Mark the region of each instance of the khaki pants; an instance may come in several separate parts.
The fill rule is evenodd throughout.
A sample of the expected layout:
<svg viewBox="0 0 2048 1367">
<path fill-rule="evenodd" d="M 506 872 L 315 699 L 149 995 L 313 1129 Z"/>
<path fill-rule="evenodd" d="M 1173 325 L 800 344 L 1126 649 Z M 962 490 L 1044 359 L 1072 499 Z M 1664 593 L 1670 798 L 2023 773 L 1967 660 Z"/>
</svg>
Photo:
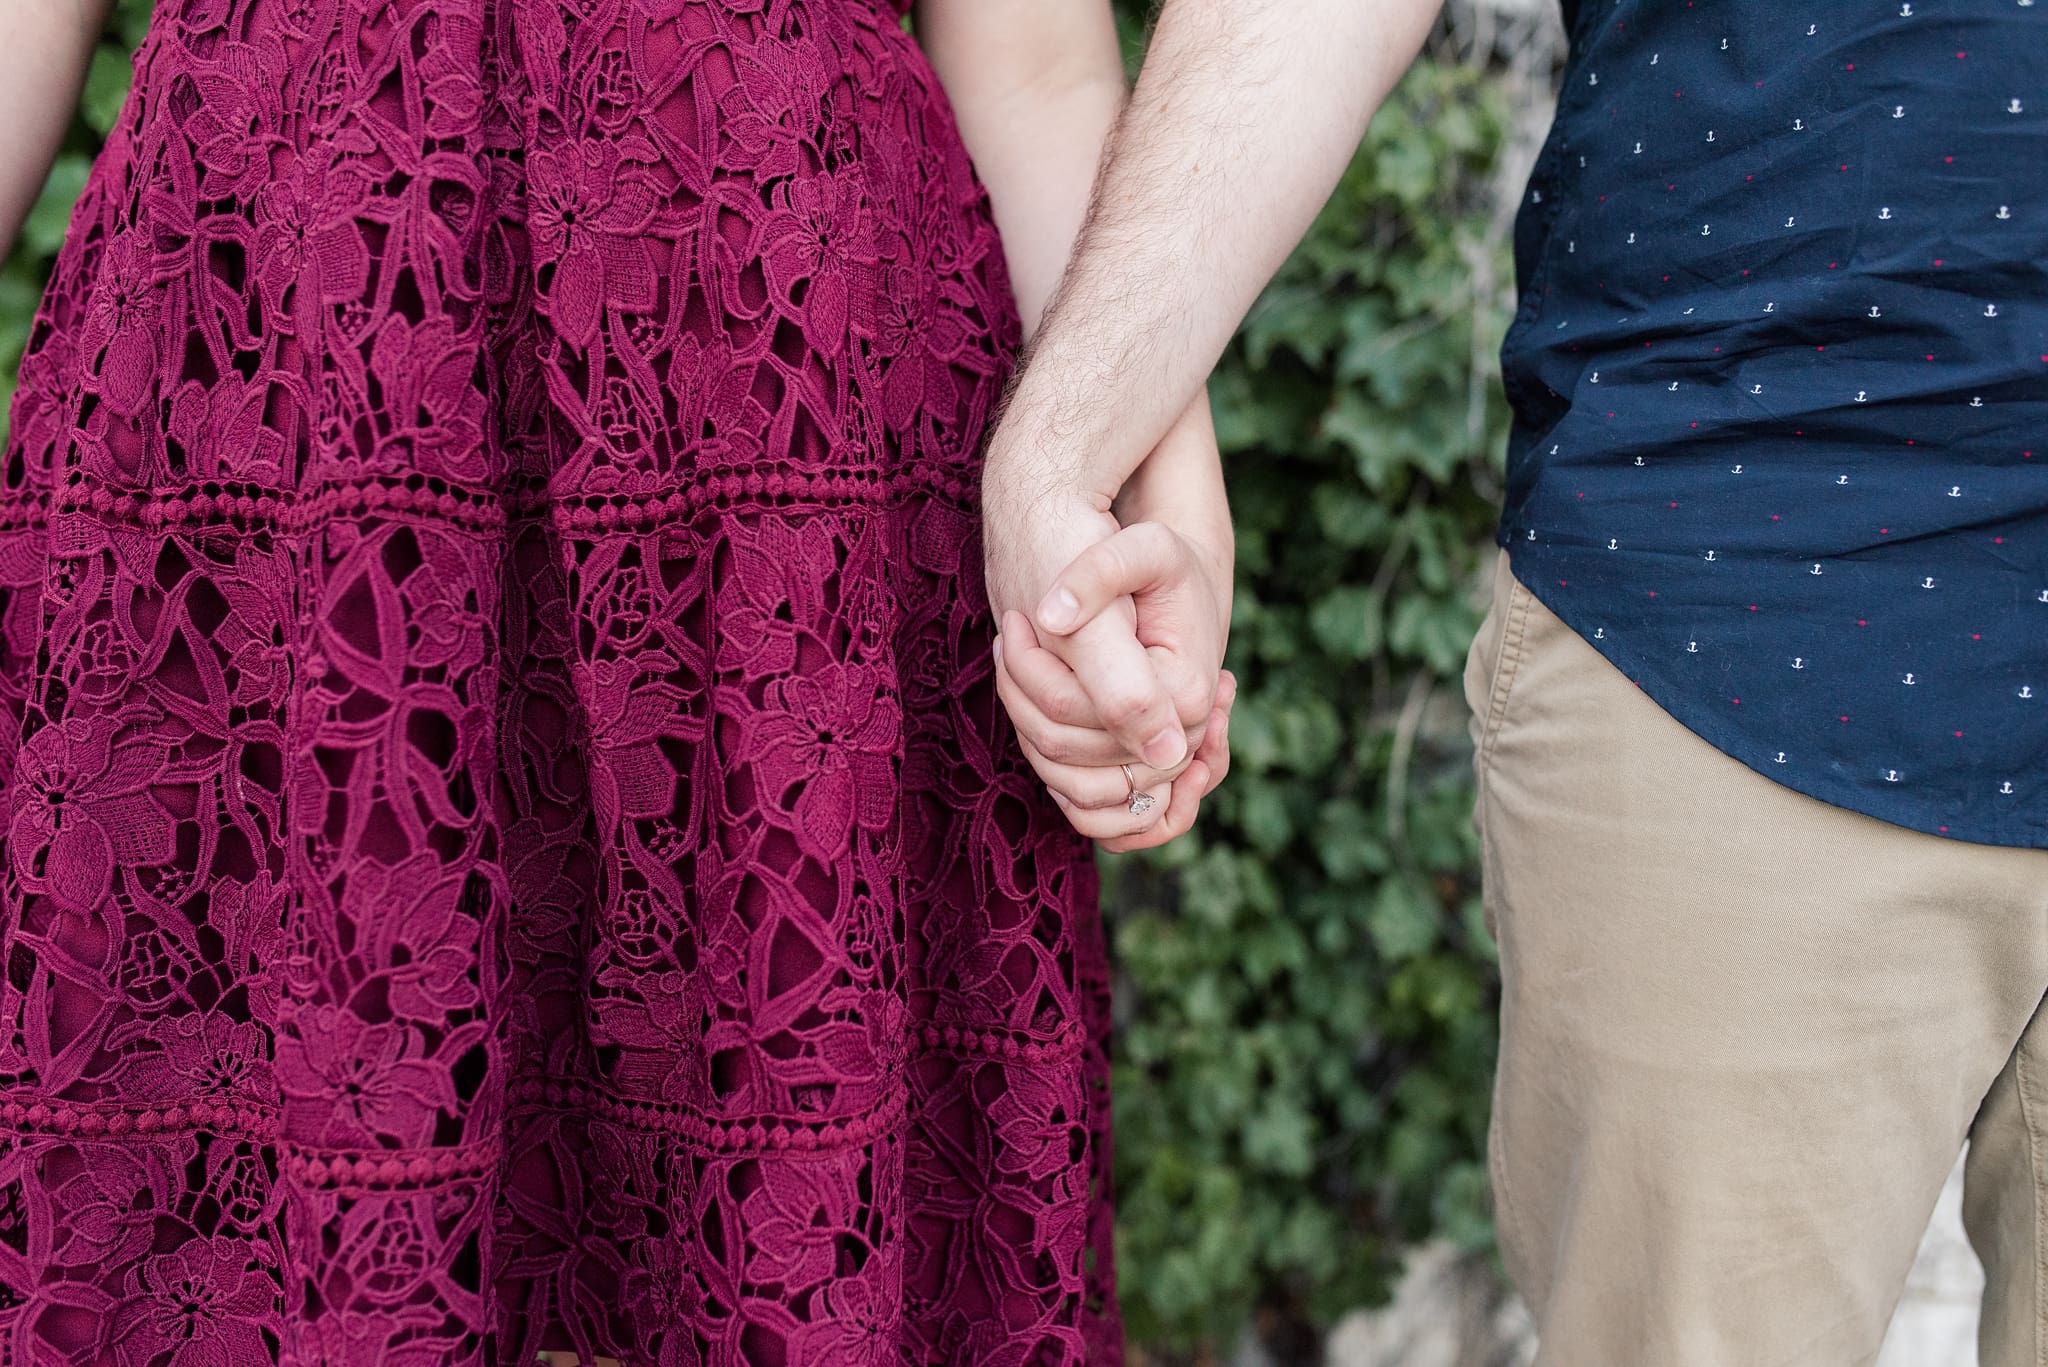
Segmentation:
<svg viewBox="0 0 2048 1367">
<path fill-rule="evenodd" d="M 2048 1023 L 2048 851 L 1972 845 L 1909 831 L 1801 796 L 1728 757 L 1673 720 L 1514 579 L 1501 554 L 1491 610 L 1468 659 L 1487 911 L 1503 955 L 1502 1042 L 1490 1154 L 1502 1253 L 1540 1328 L 1540 1367 L 1840 1367 L 1873 1361 L 1941 1187 L 1967 1137 L 1965 1223 L 1987 1272 L 1981 1367 L 2048 1365 Z"/>
</svg>

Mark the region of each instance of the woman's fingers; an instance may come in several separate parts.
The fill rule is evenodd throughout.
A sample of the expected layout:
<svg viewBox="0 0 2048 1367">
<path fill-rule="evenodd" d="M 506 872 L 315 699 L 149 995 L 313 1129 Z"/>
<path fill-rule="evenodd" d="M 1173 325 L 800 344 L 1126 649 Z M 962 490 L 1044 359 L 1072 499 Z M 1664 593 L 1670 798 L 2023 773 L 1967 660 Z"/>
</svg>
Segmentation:
<svg viewBox="0 0 2048 1367">
<path fill-rule="evenodd" d="M 1112 837 L 1101 841 L 1102 847 L 1113 854 L 1157 847 L 1183 835 L 1192 828 L 1199 811 L 1200 800 L 1210 785 L 1205 763 L 1198 759 L 1193 761 L 1173 785 L 1164 811 L 1149 829 L 1126 836 Z"/>
<path fill-rule="evenodd" d="M 1092 723 L 1092 708 L 1068 664 L 1040 645 L 1026 617 L 1018 612 L 1005 613 L 1005 630 L 995 641 L 996 682 L 999 696 L 1019 737 L 1032 745 L 1039 755 L 1056 764 L 1095 768 L 1112 767 L 1121 762 L 1142 762 L 1112 733 Z M 1204 732 L 1191 726 L 1185 730 L 1183 763 L 1157 773 L 1178 774 Z M 1076 713 L 1090 720 L 1072 721 Z"/>
<path fill-rule="evenodd" d="M 1142 834 L 1102 842 L 1106 851 L 1120 853 L 1161 846 L 1191 830 L 1199 814 L 1200 801 L 1219 786 L 1229 767 L 1228 734 L 1229 710 L 1235 699 L 1235 679 L 1224 670 L 1218 692 L 1218 701 L 1194 759 L 1174 782 L 1167 807 L 1159 822 Z"/>
<path fill-rule="evenodd" d="M 1100 841 L 1140 835 L 1150 831 L 1161 822 L 1170 805 L 1174 784 L 1163 782 L 1142 790 L 1154 798 L 1151 807 L 1142 815 L 1132 813 L 1126 805 L 1095 808 L 1083 808 L 1072 803 L 1056 790 L 1051 790 L 1054 801 L 1061 807 L 1071 825 L 1081 834 Z"/>
<path fill-rule="evenodd" d="M 1229 732 L 1230 715 L 1236 699 L 1236 679 L 1227 668 L 1220 674 L 1216 705 L 1212 712 L 1208 729 L 1197 746 L 1196 759 L 1210 770 L 1210 778 L 1203 796 L 1215 790 L 1227 775 L 1230 765 Z"/>
<path fill-rule="evenodd" d="M 1152 659 L 1129 624 L 1111 615 L 1093 619 L 1065 638 L 1060 653 L 1086 693 L 1101 726 L 1121 744 L 1125 751 L 1160 769 L 1177 768 L 1188 757 L 1189 749 L 1177 704 L 1155 669 Z"/>
<path fill-rule="evenodd" d="M 1138 762 L 1113 736 L 1103 730 L 1062 725 L 1045 717 L 1000 666 L 997 671 L 997 691 L 1018 737 L 1034 755 L 1034 768 L 1040 758 L 1055 764 L 1089 768 L 1112 768 L 1122 762 Z M 1190 747 L 1200 739 L 1199 733 L 1189 738 Z"/>
<path fill-rule="evenodd" d="M 1128 806 L 1133 789 L 1156 792 L 1164 785 L 1176 781 L 1185 770 L 1160 771 L 1138 762 L 1129 762 L 1131 773 L 1128 780 L 1121 762 L 1092 765 L 1067 764 L 1050 760 L 1020 733 L 1019 742 L 1039 779 L 1069 807 L 1087 810 Z M 1191 747 L 1203 738 L 1190 736 Z"/>
<path fill-rule="evenodd" d="M 1200 801 L 1215 790 L 1229 770 L 1228 727 L 1230 709 L 1235 700 L 1235 678 L 1226 670 L 1219 681 L 1218 701 L 1195 757 L 1173 783 L 1166 810 L 1149 831 L 1101 842 L 1106 851 L 1120 853 L 1157 847 L 1191 831 L 1199 814 Z"/>
<path fill-rule="evenodd" d="M 1067 663 L 1042 644 L 1028 617 L 1015 609 L 1004 611 L 996 644 L 1003 665 L 1014 682 L 1048 720 L 1077 728 L 1100 729 L 1090 698 Z"/>
</svg>

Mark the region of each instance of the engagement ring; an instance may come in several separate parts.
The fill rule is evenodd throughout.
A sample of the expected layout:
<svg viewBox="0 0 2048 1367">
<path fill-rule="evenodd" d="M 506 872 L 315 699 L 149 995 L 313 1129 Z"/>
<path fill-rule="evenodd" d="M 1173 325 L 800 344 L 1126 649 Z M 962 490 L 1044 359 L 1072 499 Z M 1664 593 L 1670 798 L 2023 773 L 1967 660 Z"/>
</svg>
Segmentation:
<svg viewBox="0 0 2048 1367">
<path fill-rule="evenodd" d="M 1128 797 L 1128 807 L 1133 816 L 1143 816 L 1152 808 L 1156 801 L 1152 794 L 1138 790 L 1130 765 L 1125 764 L 1120 766 L 1125 774 L 1130 790 Z"/>
</svg>

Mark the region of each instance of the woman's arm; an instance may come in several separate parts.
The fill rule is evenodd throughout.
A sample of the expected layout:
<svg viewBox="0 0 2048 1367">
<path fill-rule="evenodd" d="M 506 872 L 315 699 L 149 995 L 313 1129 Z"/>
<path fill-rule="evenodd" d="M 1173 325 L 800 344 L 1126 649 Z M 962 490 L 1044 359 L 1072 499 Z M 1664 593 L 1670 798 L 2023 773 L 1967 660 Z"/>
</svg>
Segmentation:
<svg viewBox="0 0 2048 1367">
<path fill-rule="evenodd" d="M 914 13 L 919 40 L 948 94 L 960 131 L 990 196 L 1026 336 L 1034 333 L 1080 230 L 1106 142 L 1128 95 L 1114 20 L 1107 0 L 918 0 Z M 1202 662 L 1172 687 L 1153 679 L 1149 698 L 1134 686 L 1145 658 L 1140 641 L 1108 621 L 1079 639 L 1052 643 L 1063 658 L 1109 653 L 1126 662 L 1127 697 L 1102 699 L 1069 720 L 1100 727 L 1102 710 L 1119 715 L 1120 742 L 1105 735 L 1079 765 L 1053 763 L 1030 744 L 1039 728 L 1013 704 L 1026 752 L 1054 792 L 1074 799 L 1098 786 L 1081 768 L 1128 759 L 1138 764 L 1141 785 L 1165 798 L 1167 783 L 1194 758 L 1208 730 L 1228 613 L 1232 534 L 1206 394 L 1199 392 L 1127 482 L 1112 517 L 1063 525 L 1058 534 L 1013 538 L 1013 553 L 997 549 L 990 591 L 998 610 L 1029 606 L 1075 553 L 1115 532 L 1119 521 L 1160 520 L 1178 530 L 1222 602 L 1189 654 Z M 1152 747 L 1156 768 L 1144 763 L 1137 739 L 1170 728 L 1180 733 L 1171 750 Z M 1080 813 L 1074 824 L 1102 838 L 1125 834 L 1095 813 Z M 1185 799 L 1167 805 L 1192 820 L 1192 805 Z M 1005 510 L 990 510 L 1004 524 L 1016 520 Z M 1157 819 L 1126 826 L 1182 825 Z"/>
<path fill-rule="evenodd" d="M 961 134 L 990 196 L 1025 334 L 1032 335 L 1064 271 L 1082 223 L 1106 143 L 1128 95 L 1113 15 L 1107 0 L 918 0 L 914 12 L 918 39 L 948 94 Z M 1129 480 L 1122 507 L 1156 517 L 1165 508 L 1200 514 L 1201 530 L 1213 536 L 1221 503 L 1221 473 L 1201 453 L 1215 454 L 1205 393 L 1196 395 L 1157 452 L 1157 467 Z M 1154 497 L 1177 493 L 1165 503 Z"/>
<path fill-rule="evenodd" d="M 92 49 L 105 24 L 112 0 L 0 0 L 0 125 L 8 134 L 0 143 L 0 258 L 10 252 L 21 226 L 44 184 L 64 133 L 76 109 Z"/>
<path fill-rule="evenodd" d="M 1126 84 L 1109 0 L 917 0 L 913 12 L 917 39 L 942 82 L 973 164 L 990 195 L 1025 333 L 1034 332 L 1046 302 L 1060 278 L 1082 221 L 1107 136 L 1125 100 Z"/>
</svg>

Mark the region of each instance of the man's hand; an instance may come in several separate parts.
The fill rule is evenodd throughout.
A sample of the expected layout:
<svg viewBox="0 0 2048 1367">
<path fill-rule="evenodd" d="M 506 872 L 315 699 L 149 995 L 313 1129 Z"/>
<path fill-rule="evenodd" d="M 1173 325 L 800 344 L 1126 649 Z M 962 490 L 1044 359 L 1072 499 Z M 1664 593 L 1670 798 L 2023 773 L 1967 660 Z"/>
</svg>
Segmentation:
<svg viewBox="0 0 2048 1367">
<path fill-rule="evenodd" d="M 1033 617 L 1014 610 L 1004 612 L 998 644 L 997 683 L 1026 754 L 1078 830 L 1117 852 L 1162 844 L 1191 828 L 1201 801 L 1221 781 L 1228 769 L 1228 718 L 1235 692 L 1235 678 L 1220 668 L 1227 612 L 1219 599 L 1228 593 L 1227 578 L 1219 580 L 1217 558 L 1163 522 L 1135 523 L 1088 547 L 1057 575 Z M 1188 729 L 1190 758 L 1168 770 L 1137 761 L 1104 725 L 1104 718 L 1080 674 L 1046 643 L 1066 644 L 1107 622 L 1141 649 L 1144 670 L 1163 685 L 1181 717 L 1200 717 L 1200 727 Z M 1136 817 L 1127 806 L 1132 786 L 1155 797 L 1155 810 Z"/>
<path fill-rule="evenodd" d="M 1160 843 L 1185 830 L 1226 766 L 1219 688 L 1234 563 L 1233 529 L 1206 397 L 1198 397 L 1120 490 L 1113 509 L 1077 491 L 1000 478 L 985 480 L 983 501 L 987 578 L 1003 651 L 1017 661 L 997 677 L 1027 755 L 1079 829 L 1116 850 Z M 1133 785 L 1155 798 L 1150 812 L 1135 817 L 1126 808 Z"/>
<path fill-rule="evenodd" d="M 1059 638 L 1058 654 L 1076 674 L 1105 733 L 1097 750 L 1104 765 L 1138 760 L 1169 777 L 1183 767 L 1206 722 L 1209 698 L 1177 700 L 1156 673 L 1135 628 L 1135 608 L 1127 602 L 1120 610 L 1077 623 Z M 984 534 L 988 591 L 1000 628 L 1008 613 L 1034 611 L 1062 570 L 1092 546 L 1119 533 L 1118 521 L 1108 510 L 1079 498 L 988 483 L 983 492 Z"/>
</svg>

